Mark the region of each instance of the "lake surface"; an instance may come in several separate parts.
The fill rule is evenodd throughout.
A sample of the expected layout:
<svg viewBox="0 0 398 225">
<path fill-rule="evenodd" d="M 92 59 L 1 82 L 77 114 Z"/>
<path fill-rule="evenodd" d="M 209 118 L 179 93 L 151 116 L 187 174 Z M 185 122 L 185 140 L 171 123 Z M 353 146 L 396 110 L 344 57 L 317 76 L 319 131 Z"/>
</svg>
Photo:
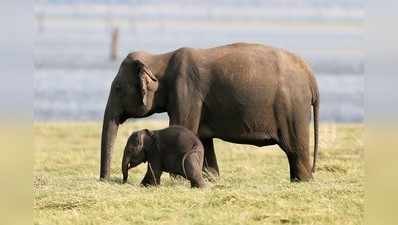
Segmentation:
<svg viewBox="0 0 398 225">
<path fill-rule="evenodd" d="M 303 57 L 311 66 L 316 74 L 321 94 L 321 117 L 322 121 L 355 122 L 362 121 L 364 116 L 363 37 L 363 7 L 360 1 L 337 1 L 332 4 L 327 1 L 270 1 L 266 3 L 254 0 L 239 4 L 234 1 L 203 1 L 199 6 L 172 2 L 166 5 L 161 1 L 135 2 L 119 0 L 112 5 L 94 1 L 48 1 L 44 4 L 35 4 L 36 34 L 34 56 L 35 67 L 34 82 L 34 119 L 39 121 L 58 120 L 101 120 L 105 106 L 111 82 L 123 57 L 129 52 L 143 50 L 154 53 L 167 52 L 183 46 L 205 48 L 235 42 L 251 42 L 262 43 L 286 49 Z M 119 30 L 119 59 L 113 62 L 109 61 L 111 32 L 116 26 Z M 152 118 L 167 119 L 164 113 Z"/>
<path fill-rule="evenodd" d="M 34 116 L 36 120 L 98 120 L 102 119 L 103 113 L 108 95 L 111 82 L 115 75 L 115 71 L 103 69 L 105 70 L 84 69 L 78 70 L 52 69 L 47 69 L 43 70 L 37 70 L 35 74 L 35 95 Z M 351 75 L 319 74 L 317 77 L 321 93 L 321 111 L 320 115 L 322 120 L 348 122 L 363 121 L 363 94 L 364 78 L 355 74 Z M 154 118 L 166 118 L 166 114 L 158 116 L 154 116 Z"/>
</svg>

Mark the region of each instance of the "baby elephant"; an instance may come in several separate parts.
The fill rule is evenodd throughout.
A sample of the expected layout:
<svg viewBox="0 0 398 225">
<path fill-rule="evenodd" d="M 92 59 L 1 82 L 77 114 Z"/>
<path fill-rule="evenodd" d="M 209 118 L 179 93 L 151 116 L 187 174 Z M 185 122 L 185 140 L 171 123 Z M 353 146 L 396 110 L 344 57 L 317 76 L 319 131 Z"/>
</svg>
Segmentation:
<svg viewBox="0 0 398 225">
<path fill-rule="evenodd" d="M 204 155 L 204 149 L 202 144 L 195 134 L 183 127 L 179 126 L 171 126 L 165 129 L 153 131 L 145 129 L 132 133 L 127 142 L 124 152 L 122 164 L 123 182 L 126 183 L 128 176 L 128 170 L 144 162 L 148 162 L 147 170 L 146 174 L 141 183 L 144 186 L 160 184 L 160 178 L 163 171 L 183 176 L 191 182 L 191 187 L 197 187 L 199 188 L 206 187 L 202 175 L 202 171 Z"/>
</svg>

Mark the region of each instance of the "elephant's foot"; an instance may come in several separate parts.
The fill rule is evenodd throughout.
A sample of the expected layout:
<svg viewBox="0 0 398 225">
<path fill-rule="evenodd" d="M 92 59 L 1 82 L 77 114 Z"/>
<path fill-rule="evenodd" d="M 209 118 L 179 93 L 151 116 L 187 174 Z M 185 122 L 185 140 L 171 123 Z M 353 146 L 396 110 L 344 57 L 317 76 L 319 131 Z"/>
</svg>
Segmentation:
<svg viewBox="0 0 398 225">
<path fill-rule="evenodd" d="M 203 169 L 205 170 L 204 171 L 206 175 L 214 177 L 219 177 L 219 172 L 218 168 L 214 168 L 208 167 Z"/>
<path fill-rule="evenodd" d="M 146 179 L 144 178 L 141 183 L 141 186 L 147 187 L 160 185 L 160 179 L 158 180 L 150 179 Z"/>
<path fill-rule="evenodd" d="M 186 179 L 184 177 L 178 174 L 174 173 L 169 173 L 170 178 L 173 180 L 177 180 Z"/>
<path fill-rule="evenodd" d="M 100 176 L 99 181 L 104 182 L 108 182 L 110 179 L 110 177 L 108 176 L 106 177 L 101 177 Z"/>
<path fill-rule="evenodd" d="M 101 167 L 100 175 L 100 179 L 98 180 L 102 181 L 106 181 L 105 182 L 110 180 L 110 169 L 108 168 L 103 168 Z"/>
<path fill-rule="evenodd" d="M 156 186 L 159 184 L 153 183 L 143 183 L 142 181 L 141 186 L 145 187 L 149 187 Z"/>
<path fill-rule="evenodd" d="M 203 179 L 201 178 L 199 179 L 192 179 L 190 180 L 191 184 L 191 188 L 205 188 L 206 186 L 206 185 Z"/>
<path fill-rule="evenodd" d="M 313 177 L 311 172 L 311 168 L 310 168 L 308 159 L 305 157 L 300 157 L 295 154 L 291 155 L 288 155 L 289 162 L 290 168 L 290 178 L 291 182 L 305 182 L 310 181 Z"/>
<path fill-rule="evenodd" d="M 214 149 L 213 139 L 204 139 L 200 141 L 202 141 L 205 151 L 204 155 L 203 170 L 205 174 L 206 177 L 211 177 L 216 178 L 214 177 L 219 177 L 219 170 L 217 161 Z"/>
<path fill-rule="evenodd" d="M 211 182 L 215 182 L 217 180 L 215 179 L 219 177 L 219 175 L 218 170 L 217 170 L 213 168 L 207 168 L 203 167 L 203 172 L 202 174 L 204 178 Z"/>
<path fill-rule="evenodd" d="M 142 181 L 141 180 L 141 185 L 145 187 L 152 186 L 160 185 L 160 181 L 161 171 L 157 170 L 152 170 L 152 172 L 148 163 L 148 169 Z"/>
<path fill-rule="evenodd" d="M 300 174 L 302 175 L 297 175 L 291 176 L 290 180 L 292 181 L 290 182 L 307 182 L 313 179 L 313 178 L 312 174 Z"/>
</svg>

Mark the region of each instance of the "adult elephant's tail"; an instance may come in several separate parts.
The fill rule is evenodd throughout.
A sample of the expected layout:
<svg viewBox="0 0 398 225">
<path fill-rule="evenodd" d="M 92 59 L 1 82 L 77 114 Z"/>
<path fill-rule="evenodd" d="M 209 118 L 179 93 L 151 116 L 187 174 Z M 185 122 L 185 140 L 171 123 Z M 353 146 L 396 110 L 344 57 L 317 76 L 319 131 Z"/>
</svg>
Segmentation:
<svg viewBox="0 0 398 225">
<path fill-rule="evenodd" d="M 316 162 L 318 152 L 319 138 L 319 131 L 318 127 L 319 121 L 319 105 L 320 101 L 319 96 L 319 92 L 316 84 L 315 82 L 314 92 L 312 102 L 313 110 L 314 128 L 314 153 L 313 160 L 312 173 L 314 173 L 315 172 Z"/>
</svg>

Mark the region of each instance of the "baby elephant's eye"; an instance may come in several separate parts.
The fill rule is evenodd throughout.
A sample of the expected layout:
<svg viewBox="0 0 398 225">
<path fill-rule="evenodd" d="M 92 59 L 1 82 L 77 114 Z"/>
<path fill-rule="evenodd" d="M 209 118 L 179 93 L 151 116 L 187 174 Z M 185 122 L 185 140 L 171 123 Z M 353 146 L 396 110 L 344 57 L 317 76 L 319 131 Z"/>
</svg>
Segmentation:
<svg viewBox="0 0 398 225">
<path fill-rule="evenodd" d="M 128 147 L 128 151 L 131 152 L 133 151 L 135 146 L 133 144 L 129 144 Z"/>
</svg>

